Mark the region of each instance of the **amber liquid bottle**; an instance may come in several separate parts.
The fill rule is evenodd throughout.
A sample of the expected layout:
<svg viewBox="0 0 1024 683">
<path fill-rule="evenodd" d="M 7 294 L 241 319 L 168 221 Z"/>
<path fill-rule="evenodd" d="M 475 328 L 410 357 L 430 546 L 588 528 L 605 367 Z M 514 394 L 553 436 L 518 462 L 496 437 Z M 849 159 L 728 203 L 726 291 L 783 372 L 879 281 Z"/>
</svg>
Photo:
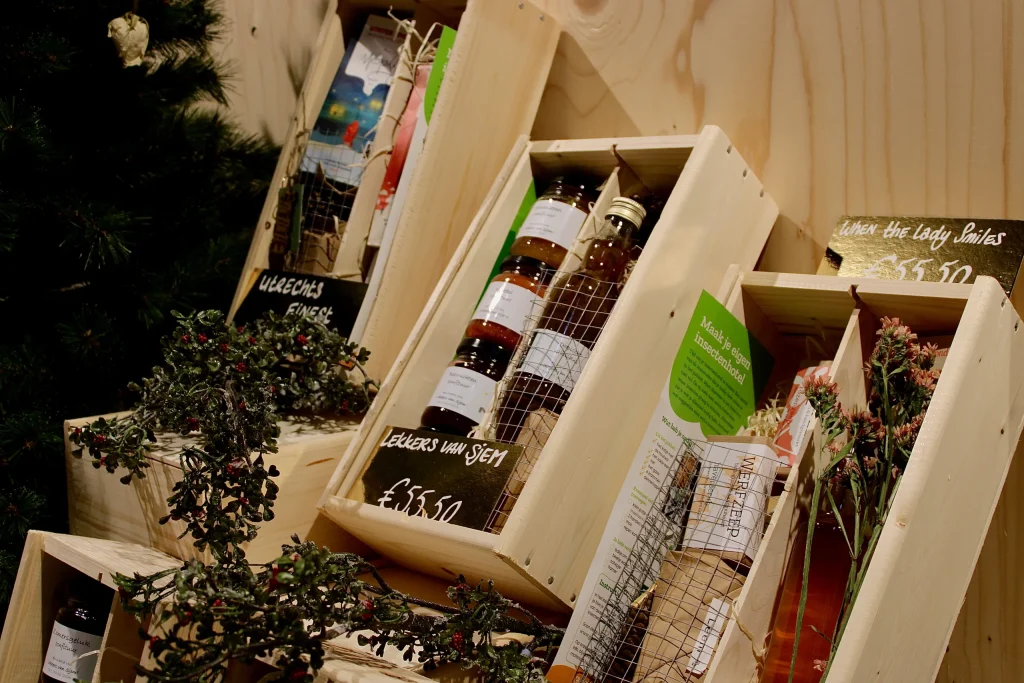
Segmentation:
<svg viewBox="0 0 1024 683">
<path fill-rule="evenodd" d="M 829 659 L 831 644 L 814 630 L 831 638 L 838 623 L 846 588 L 851 561 L 848 548 L 841 529 L 833 517 L 820 515 L 813 537 L 807 600 L 793 679 L 794 683 L 819 683 L 824 673 L 824 663 Z M 787 683 L 790 673 L 798 608 L 801 594 L 807 526 L 805 522 L 796 539 L 785 575 L 782 594 L 774 621 L 772 634 L 760 683 Z"/>
<path fill-rule="evenodd" d="M 71 594 L 66 605 L 59 610 L 54 622 L 40 677 L 41 683 L 72 683 L 76 680 L 91 680 L 99 657 L 94 654 L 86 654 L 98 650 L 101 646 L 113 595 L 113 591 L 90 579 L 80 577 L 72 581 Z"/>
<path fill-rule="evenodd" d="M 528 350 L 524 355 L 499 406 L 496 435 L 498 441 L 515 442 L 528 415 L 542 408 L 560 414 L 619 295 L 621 279 L 629 262 L 633 241 L 645 214 L 643 207 L 631 199 L 620 197 L 614 199 L 597 234 L 590 244 L 580 269 L 554 282 L 552 296 L 545 308 Z"/>
</svg>

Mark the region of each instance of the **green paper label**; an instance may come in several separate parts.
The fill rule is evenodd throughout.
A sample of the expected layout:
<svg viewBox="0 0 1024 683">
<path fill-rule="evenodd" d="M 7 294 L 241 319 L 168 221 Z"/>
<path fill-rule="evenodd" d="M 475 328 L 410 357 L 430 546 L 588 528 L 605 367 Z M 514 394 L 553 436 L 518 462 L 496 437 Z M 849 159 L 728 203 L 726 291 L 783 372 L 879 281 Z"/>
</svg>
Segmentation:
<svg viewBox="0 0 1024 683">
<path fill-rule="evenodd" d="M 444 26 L 442 32 L 424 94 L 423 102 L 425 119 L 429 124 L 445 73 L 450 54 L 453 47 L 457 33 L 454 29 Z"/>
<path fill-rule="evenodd" d="M 673 365 L 668 393 L 673 411 L 687 422 L 699 422 L 704 435 L 733 435 L 746 424 L 747 418 L 753 413 L 772 369 L 773 360 L 770 354 L 726 308 L 707 292 L 703 290 Z"/>
</svg>

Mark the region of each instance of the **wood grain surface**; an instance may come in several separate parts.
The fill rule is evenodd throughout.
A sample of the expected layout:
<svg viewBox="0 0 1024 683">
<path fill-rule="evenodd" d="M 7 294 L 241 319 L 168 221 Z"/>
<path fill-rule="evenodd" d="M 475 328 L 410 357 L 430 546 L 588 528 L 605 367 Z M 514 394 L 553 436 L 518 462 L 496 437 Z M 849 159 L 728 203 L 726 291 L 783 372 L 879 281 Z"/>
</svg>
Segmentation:
<svg viewBox="0 0 1024 683">
<path fill-rule="evenodd" d="M 1019 0 L 759 0 L 536 0 L 565 27 L 534 129 L 534 139 L 696 132 L 706 122 L 722 127 L 780 206 L 781 214 L 760 268 L 780 272 L 814 272 L 836 219 L 845 213 L 1024 218 L 1024 194 L 1011 192 L 1024 173 L 1023 88 L 1015 85 L 1024 69 L 1024 4 Z"/>
<path fill-rule="evenodd" d="M 214 50 L 221 59 L 229 63 L 229 111 L 246 132 L 267 136 L 276 144 L 283 143 L 294 113 L 300 88 L 313 57 L 313 50 L 328 4 L 328 0 L 308 0 L 285 2 L 278 0 L 225 0 L 220 7 L 226 20 L 222 38 Z"/>
</svg>

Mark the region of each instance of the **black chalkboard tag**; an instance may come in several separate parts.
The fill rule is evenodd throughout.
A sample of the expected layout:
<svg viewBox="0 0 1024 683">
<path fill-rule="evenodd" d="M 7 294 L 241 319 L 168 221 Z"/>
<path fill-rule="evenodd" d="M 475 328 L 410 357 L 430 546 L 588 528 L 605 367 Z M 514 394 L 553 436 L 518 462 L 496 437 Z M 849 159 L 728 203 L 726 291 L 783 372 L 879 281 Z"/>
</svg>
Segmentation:
<svg viewBox="0 0 1024 683">
<path fill-rule="evenodd" d="M 367 284 L 321 276 L 262 269 L 257 275 L 255 282 L 243 300 L 233 319 L 236 324 L 243 324 L 258 318 L 267 311 L 273 311 L 281 315 L 291 312 L 295 312 L 311 317 L 344 336 L 349 336 L 367 291 Z"/>
<path fill-rule="evenodd" d="M 362 476 L 364 502 L 399 511 L 407 514 L 467 527 L 484 530 L 523 451 L 522 446 L 441 434 L 430 431 L 387 427 L 369 466 Z"/>
<path fill-rule="evenodd" d="M 845 216 L 840 218 L 828 245 L 827 257 L 832 265 L 838 265 L 838 275 L 843 276 L 933 282 L 972 283 L 980 275 L 992 276 L 999 281 L 1007 295 L 1011 293 L 1024 256 L 1024 221 L 997 219 L 972 219 L 916 217 Z"/>
</svg>

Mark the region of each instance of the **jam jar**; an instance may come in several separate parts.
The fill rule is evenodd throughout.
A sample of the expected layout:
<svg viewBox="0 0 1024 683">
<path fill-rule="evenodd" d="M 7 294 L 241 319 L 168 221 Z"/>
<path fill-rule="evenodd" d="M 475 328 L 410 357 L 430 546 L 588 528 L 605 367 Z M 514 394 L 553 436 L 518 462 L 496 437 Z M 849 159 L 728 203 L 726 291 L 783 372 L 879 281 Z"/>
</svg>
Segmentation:
<svg viewBox="0 0 1024 683">
<path fill-rule="evenodd" d="M 531 257 L 554 269 L 558 268 L 568 253 L 590 211 L 590 205 L 596 198 L 596 193 L 586 184 L 560 176 L 555 178 L 547 189 L 532 206 L 510 249 L 511 255 Z"/>
<path fill-rule="evenodd" d="M 502 262 L 499 273 L 491 280 L 465 332 L 465 337 L 485 340 L 513 350 L 518 342 L 531 314 L 539 313 L 539 305 L 547 285 L 554 272 L 538 260 L 524 256 L 510 256 Z"/>
<path fill-rule="evenodd" d="M 465 436 L 480 422 L 490 409 L 498 382 L 503 376 L 511 357 L 511 350 L 483 339 L 464 338 L 458 347 L 456 356 L 446 369 L 434 393 L 421 417 L 421 428 L 452 435 Z"/>
</svg>

